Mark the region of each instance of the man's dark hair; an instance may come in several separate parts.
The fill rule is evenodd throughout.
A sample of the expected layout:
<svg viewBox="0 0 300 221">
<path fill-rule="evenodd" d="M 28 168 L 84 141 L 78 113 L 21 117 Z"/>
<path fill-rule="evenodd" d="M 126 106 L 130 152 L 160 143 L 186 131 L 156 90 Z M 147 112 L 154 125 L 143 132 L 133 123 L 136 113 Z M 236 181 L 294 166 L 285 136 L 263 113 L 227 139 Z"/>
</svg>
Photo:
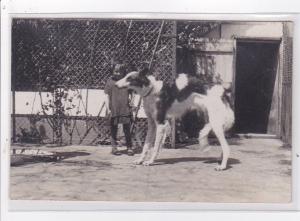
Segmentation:
<svg viewBox="0 0 300 221">
<path fill-rule="evenodd" d="M 123 77 L 130 72 L 135 71 L 136 71 L 136 67 L 132 64 L 119 63 L 115 63 L 117 64 L 114 64 L 112 70 L 112 75 L 115 72 L 119 72 L 121 75 Z"/>
</svg>

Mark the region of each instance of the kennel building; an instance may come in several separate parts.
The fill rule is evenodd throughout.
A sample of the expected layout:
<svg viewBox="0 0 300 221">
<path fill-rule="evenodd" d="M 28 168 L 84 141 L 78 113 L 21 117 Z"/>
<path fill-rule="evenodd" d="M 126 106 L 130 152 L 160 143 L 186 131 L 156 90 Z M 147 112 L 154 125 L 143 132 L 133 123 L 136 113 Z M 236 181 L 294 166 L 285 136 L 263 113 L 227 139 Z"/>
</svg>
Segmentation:
<svg viewBox="0 0 300 221">
<path fill-rule="evenodd" d="M 197 75 L 207 75 L 214 76 L 231 85 L 236 121 L 234 132 L 240 134 L 263 134 L 282 138 L 286 143 L 291 144 L 292 76 L 292 22 L 217 22 L 142 20 L 52 19 L 14 19 L 12 25 L 12 84 L 11 131 L 12 143 L 40 143 L 77 144 L 91 145 L 108 143 L 109 129 L 106 123 L 103 101 L 103 90 L 105 83 L 110 76 L 112 63 L 119 61 L 132 63 L 137 67 L 143 63 L 151 64 L 151 68 L 157 78 L 167 81 L 172 81 L 177 73 L 185 72 Z M 146 119 L 138 96 L 135 96 L 135 105 L 140 107 L 137 117 L 134 139 L 136 143 L 142 144 L 146 131 Z M 175 146 L 177 134 L 176 123 L 172 121 L 172 131 L 167 140 L 168 145 Z"/>
<path fill-rule="evenodd" d="M 291 130 L 292 126 L 291 122 L 292 112 L 292 23 L 286 22 L 207 22 L 203 32 L 199 31 L 197 35 L 190 34 L 188 47 L 177 49 L 177 71 L 182 72 L 191 72 L 197 75 L 208 74 L 221 78 L 223 82 L 230 84 L 232 88 L 232 97 L 235 115 L 235 120 L 234 133 L 247 135 L 283 138 L 286 143 L 291 144 Z M 202 23 L 192 22 L 178 23 L 179 38 L 187 30 L 198 30 Z"/>
</svg>

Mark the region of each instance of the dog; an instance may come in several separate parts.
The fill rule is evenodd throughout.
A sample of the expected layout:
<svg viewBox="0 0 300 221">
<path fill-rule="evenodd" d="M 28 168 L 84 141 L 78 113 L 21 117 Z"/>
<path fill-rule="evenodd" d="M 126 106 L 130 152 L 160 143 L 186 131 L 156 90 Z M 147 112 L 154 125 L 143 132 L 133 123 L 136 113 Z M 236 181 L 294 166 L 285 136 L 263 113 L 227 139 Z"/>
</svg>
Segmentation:
<svg viewBox="0 0 300 221">
<path fill-rule="evenodd" d="M 205 125 L 199 134 L 199 141 L 200 145 L 206 140 L 210 131 L 214 132 L 221 145 L 222 151 L 221 157 L 222 161 L 215 169 L 219 171 L 227 169 L 227 163 L 230 152 L 230 148 L 225 137 L 225 132 L 233 126 L 234 122 L 234 115 L 226 89 L 222 84 L 218 84 L 208 85 L 201 79 L 184 74 L 179 74 L 177 78 L 171 83 L 165 83 L 160 80 L 156 80 L 154 76 L 150 73 L 148 69 L 130 72 L 123 78 L 116 82 L 116 85 L 121 88 L 125 87 L 134 90 L 142 97 L 145 113 L 147 117 L 148 129 L 142 152 L 140 157 L 133 162 L 136 164 L 142 164 L 146 166 L 153 165 L 161 147 L 164 144 L 170 118 L 179 118 L 189 111 L 195 109 L 199 111 L 203 111 L 207 117 Z M 150 159 L 146 160 L 147 153 L 153 146 L 153 150 Z"/>
</svg>

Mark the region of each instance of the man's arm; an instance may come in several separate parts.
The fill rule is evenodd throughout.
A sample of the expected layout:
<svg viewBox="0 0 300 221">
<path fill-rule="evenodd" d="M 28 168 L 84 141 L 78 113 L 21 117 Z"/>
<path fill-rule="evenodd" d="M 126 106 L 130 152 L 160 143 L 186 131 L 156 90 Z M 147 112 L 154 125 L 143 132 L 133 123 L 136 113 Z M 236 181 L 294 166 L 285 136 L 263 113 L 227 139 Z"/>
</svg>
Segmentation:
<svg viewBox="0 0 300 221">
<path fill-rule="evenodd" d="M 107 110 L 107 114 L 110 114 L 111 113 L 110 106 L 109 101 L 110 103 L 109 99 L 109 95 L 107 94 L 105 94 L 105 101 L 104 99 L 106 110 Z"/>
<path fill-rule="evenodd" d="M 107 112 L 107 114 L 110 114 L 111 110 L 110 109 L 110 102 L 109 95 L 111 92 L 111 83 L 110 79 L 109 79 L 106 84 L 104 88 L 104 94 L 105 98 L 104 99 L 105 105 Z"/>
<path fill-rule="evenodd" d="M 132 108 L 134 108 L 134 102 L 135 98 L 134 94 L 132 90 L 129 90 L 129 106 Z"/>
</svg>

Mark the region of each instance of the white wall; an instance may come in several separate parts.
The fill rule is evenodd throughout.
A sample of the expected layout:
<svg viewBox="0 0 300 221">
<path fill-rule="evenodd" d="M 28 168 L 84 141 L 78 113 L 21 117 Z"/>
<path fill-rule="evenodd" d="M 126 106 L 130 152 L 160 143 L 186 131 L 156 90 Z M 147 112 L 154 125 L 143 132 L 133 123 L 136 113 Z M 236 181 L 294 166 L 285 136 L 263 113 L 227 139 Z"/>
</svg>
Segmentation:
<svg viewBox="0 0 300 221">
<path fill-rule="evenodd" d="M 231 22 L 229 23 L 225 23 L 221 25 L 221 38 L 229 39 L 235 37 L 246 37 L 253 38 L 257 37 L 272 38 L 278 38 L 282 37 L 282 22 Z"/>
<path fill-rule="evenodd" d="M 82 99 L 80 99 L 76 96 L 74 96 L 72 104 L 74 104 L 77 106 L 73 109 L 68 111 L 68 116 L 97 116 L 101 108 L 105 98 L 103 90 L 91 89 L 81 89 L 80 92 Z M 39 111 L 42 115 L 41 96 L 44 105 L 50 99 L 52 99 L 51 94 L 52 93 L 42 92 L 40 97 L 39 92 L 28 92 L 20 91 L 16 93 L 15 97 L 16 103 L 16 114 L 37 114 Z M 145 118 L 146 116 L 143 107 L 141 107 L 138 114 L 138 118 Z M 135 94 L 134 98 L 134 102 L 135 106 L 138 104 L 139 96 Z M 99 116 L 104 117 L 106 113 L 106 108 L 104 107 Z M 53 115 L 52 110 L 48 110 L 46 114 Z M 71 96 L 74 92 L 70 92 L 69 95 Z M 85 109 L 87 106 L 87 112 Z M 78 110 L 81 113 L 77 113 Z"/>
</svg>

